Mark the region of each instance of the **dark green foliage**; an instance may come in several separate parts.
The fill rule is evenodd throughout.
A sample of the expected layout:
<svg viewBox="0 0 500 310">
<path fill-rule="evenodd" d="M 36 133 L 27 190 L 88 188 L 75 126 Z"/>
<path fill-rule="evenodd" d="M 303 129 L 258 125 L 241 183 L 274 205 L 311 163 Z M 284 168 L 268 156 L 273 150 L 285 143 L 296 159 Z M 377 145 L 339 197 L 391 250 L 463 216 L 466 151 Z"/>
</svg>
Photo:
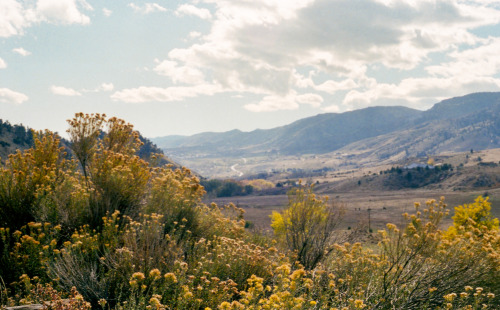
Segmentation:
<svg viewBox="0 0 500 310">
<path fill-rule="evenodd" d="M 434 166 L 424 165 L 408 169 L 409 168 L 393 167 L 382 172 L 381 173 L 390 175 L 383 181 L 385 185 L 396 189 L 405 188 L 418 188 L 440 182 L 449 176 L 453 169 L 452 165 L 448 164 L 443 164 Z"/>
<path fill-rule="evenodd" d="M 212 179 L 208 180 L 202 180 L 200 183 L 204 188 L 208 195 L 212 196 L 221 197 L 228 197 L 248 195 L 254 193 L 254 187 L 250 185 L 243 185 L 236 181 L 232 180 L 225 180 Z"/>
<path fill-rule="evenodd" d="M 230 181 L 226 181 L 218 191 L 217 194 L 218 197 L 226 197 L 239 196 L 243 194 L 243 187 L 239 184 L 235 182 Z"/>
</svg>

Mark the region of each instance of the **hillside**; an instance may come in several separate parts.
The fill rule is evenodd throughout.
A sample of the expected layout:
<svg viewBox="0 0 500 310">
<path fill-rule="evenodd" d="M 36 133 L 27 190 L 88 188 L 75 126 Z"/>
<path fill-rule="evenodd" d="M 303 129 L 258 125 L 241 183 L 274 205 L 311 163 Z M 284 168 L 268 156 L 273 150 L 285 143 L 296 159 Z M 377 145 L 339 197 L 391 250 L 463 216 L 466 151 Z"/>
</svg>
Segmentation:
<svg viewBox="0 0 500 310">
<path fill-rule="evenodd" d="M 361 162 L 378 162 L 386 160 L 395 160 L 411 156 L 424 156 L 428 154 L 439 154 L 449 152 L 462 152 L 472 149 L 476 150 L 500 148 L 500 104 L 497 98 L 488 105 L 473 105 L 473 101 L 462 110 L 460 100 L 456 106 L 446 102 L 444 106 L 438 105 L 425 113 L 432 120 L 422 119 L 418 124 L 407 129 L 393 132 L 370 139 L 360 140 L 341 149 L 339 151 L 350 154 L 356 154 L 357 159 Z M 445 119 L 442 115 L 453 115 Z"/>
<path fill-rule="evenodd" d="M 0 157 L 3 161 L 9 154 L 13 153 L 19 149 L 25 149 L 30 148 L 33 142 L 33 138 L 30 129 L 18 124 L 12 125 L 7 121 L 0 119 Z"/>
<path fill-rule="evenodd" d="M 182 160 L 192 158 L 232 158 L 276 155 L 281 156 L 299 156 L 305 154 L 322 154 L 337 152 L 359 156 L 360 161 L 390 160 L 399 159 L 410 156 L 419 156 L 444 152 L 494 148 L 500 147 L 500 93 L 476 93 L 445 100 L 436 104 L 426 112 L 403 107 L 372 107 L 344 113 L 328 113 L 302 119 L 288 125 L 266 130 L 256 130 L 249 132 L 234 130 L 222 133 L 203 133 L 191 136 L 170 136 L 151 139 L 169 155 Z"/>
<path fill-rule="evenodd" d="M 31 129 L 20 124 L 11 125 L 10 122 L 0 119 L 0 160 L 4 161 L 8 156 L 10 154 L 14 153 L 18 150 L 22 150 L 27 149 L 33 146 L 33 137 Z M 149 159 L 154 154 L 159 154 L 164 155 L 164 152 L 159 148 L 150 140 L 139 134 L 139 137 L 143 144 L 137 153 L 138 156 L 145 159 Z M 158 161 L 159 165 L 171 164 L 175 167 L 179 167 L 181 166 L 165 156 L 161 156 Z M 61 139 L 61 145 L 67 148 L 70 142 L 65 139 Z"/>
<path fill-rule="evenodd" d="M 270 153 L 276 153 L 287 155 L 318 153 L 326 153 L 336 150 L 353 142 L 391 132 L 397 129 L 403 129 L 411 122 L 416 120 L 423 112 L 403 107 L 374 107 L 343 113 L 329 113 L 303 119 L 288 125 L 267 130 L 257 130 L 250 132 L 242 132 L 237 130 L 221 133 L 203 133 L 187 137 L 177 136 L 171 136 L 151 139 L 168 154 L 181 157 L 185 154 L 196 154 L 207 157 L 260 155 Z"/>
</svg>

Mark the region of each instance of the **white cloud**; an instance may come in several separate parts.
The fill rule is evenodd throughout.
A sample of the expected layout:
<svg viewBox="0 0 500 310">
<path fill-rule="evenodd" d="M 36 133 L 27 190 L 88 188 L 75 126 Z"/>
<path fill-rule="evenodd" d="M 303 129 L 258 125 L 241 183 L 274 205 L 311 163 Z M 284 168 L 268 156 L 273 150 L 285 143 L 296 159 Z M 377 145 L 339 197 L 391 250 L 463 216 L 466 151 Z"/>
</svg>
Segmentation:
<svg viewBox="0 0 500 310">
<path fill-rule="evenodd" d="M 389 105 L 402 104 L 416 108 L 428 108 L 438 100 L 475 92 L 488 91 L 500 91 L 500 79 L 489 77 L 476 77 L 472 76 L 468 77 L 461 76 L 461 77 L 433 78 L 411 78 L 403 79 L 399 84 L 394 84 L 380 83 L 366 90 L 351 90 L 345 97 L 342 103 L 342 107 L 338 106 L 341 110 L 349 110 L 363 108 L 372 105 Z"/>
<path fill-rule="evenodd" d="M 153 70 L 159 74 L 170 77 L 174 83 L 198 84 L 203 83 L 204 79 L 203 73 L 198 69 L 187 66 L 179 67 L 177 63 L 178 62 L 165 60 L 158 64 Z"/>
<path fill-rule="evenodd" d="M 24 29 L 30 25 L 35 18 L 34 10 L 29 10 L 24 8 L 21 3 L 14 0 L 2 0 L 0 3 L 0 37 L 8 37 L 23 34 Z"/>
<path fill-rule="evenodd" d="M 297 103 L 308 104 L 314 107 L 320 107 L 322 102 L 324 101 L 322 97 L 320 95 L 309 93 L 301 95 L 298 95 L 296 98 Z"/>
<path fill-rule="evenodd" d="M 329 80 L 322 83 L 322 84 L 312 86 L 317 90 L 331 94 L 333 94 L 339 91 L 351 89 L 359 87 L 358 86 L 358 84 L 352 79 L 348 79 L 338 82 L 333 80 Z"/>
<path fill-rule="evenodd" d="M 4 103 L 15 104 L 17 105 L 22 103 L 28 100 L 28 96 L 24 94 L 17 92 L 11 90 L 6 88 L 0 88 L 0 102 Z"/>
<path fill-rule="evenodd" d="M 168 10 L 156 3 L 146 3 L 142 6 L 133 3 L 129 3 L 128 6 L 133 9 L 136 13 L 147 14 L 148 14 L 156 12 L 164 12 Z"/>
<path fill-rule="evenodd" d="M 38 0 L 36 6 L 36 10 L 41 20 L 56 24 L 90 24 L 90 18 L 79 10 L 81 9 L 88 10 L 92 10 L 92 8 L 86 1 L 82 0 Z"/>
<path fill-rule="evenodd" d="M 51 86 L 50 89 L 51 92 L 56 95 L 67 96 L 80 96 L 83 95 L 79 92 L 73 89 L 60 86 Z"/>
<path fill-rule="evenodd" d="M 7 37 L 19 35 L 23 35 L 25 29 L 34 25 L 44 22 L 55 24 L 90 24 L 90 18 L 81 11 L 84 10 L 89 11 L 93 10 L 92 6 L 84 0 L 40 0 L 34 1 L 0 0 L 0 37 Z"/>
<path fill-rule="evenodd" d="M 97 89 L 98 91 L 102 91 L 107 92 L 112 91 L 114 89 L 114 85 L 111 83 L 102 83 Z"/>
<path fill-rule="evenodd" d="M 12 51 L 22 56 L 26 56 L 31 55 L 31 52 L 28 51 L 21 47 L 19 48 L 14 48 Z"/>
<path fill-rule="evenodd" d="M 432 76 L 443 76 L 447 77 L 456 76 L 492 76 L 500 72 L 500 54 L 497 52 L 500 51 L 500 38 L 489 38 L 473 48 L 462 51 L 457 51 L 449 54 L 451 61 L 436 65 L 428 66 L 426 69 Z"/>
<path fill-rule="evenodd" d="M 185 16 L 183 15 L 191 16 L 195 16 L 201 19 L 207 20 L 212 18 L 212 16 L 209 10 L 204 8 L 199 8 L 193 5 L 188 4 L 184 4 L 179 6 L 175 12 L 176 16 Z"/>
<path fill-rule="evenodd" d="M 7 63 L 1 58 L 0 59 L 0 69 L 5 69 L 7 67 Z"/>
<path fill-rule="evenodd" d="M 492 90 L 499 86 L 496 77 L 500 72 L 500 38 L 485 38 L 475 34 L 474 29 L 484 26 L 497 26 L 500 22 L 500 7 L 480 1 L 460 0 L 288 0 L 258 0 L 248 1 L 220 0 L 201 0 L 192 2 L 199 6 L 188 4 L 179 5 L 175 15 L 192 15 L 211 21 L 210 31 L 199 40 L 192 41 L 189 47 L 172 49 L 165 59 L 158 60 L 154 72 L 169 78 L 173 84 L 186 84 L 191 86 L 158 88 L 143 86 L 114 93 L 112 99 L 137 102 L 156 100 L 161 101 L 175 101 L 198 96 L 207 96 L 220 92 L 259 95 L 262 99 L 246 105 L 245 109 L 257 112 L 296 109 L 305 103 L 320 108 L 326 95 L 345 96 L 342 104 L 322 108 L 329 111 L 340 111 L 377 104 L 408 104 L 416 107 L 446 96 L 461 94 L 467 89 Z M 192 92 L 197 86 L 217 88 L 216 92 Z M 194 31 L 189 34 L 190 39 L 201 37 L 201 33 Z M 448 61 L 436 66 L 436 59 Z M 210 11 L 200 6 L 205 4 L 211 7 Z M 416 72 L 420 78 L 409 79 Z M 305 77 L 297 72 L 309 72 Z"/>
<path fill-rule="evenodd" d="M 299 108 L 299 106 L 292 96 L 287 96 L 283 97 L 279 96 L 273 96 L 266 96 L 259 102 L 245 105 L 244 108 L 252 112 L 267 112 L 281 110 L 294 110 Z"/>
<path fill-rule="evenodd" d="M 148 87 L 142 86 L 137 88 L 127 89 L 116 92 L 110 96 L 113 100 L 133 103 L 150 102 L 154 101 L 163 102 L 181 101 L 188 98 L 196 97 L 201 95 L 208 96 L 215 95 L 223 90 L 217 85 L 210 85 L 206 84 L 204 85 L 181 87 L 169 87 L 165 88 L 155 87 Z"/>
<path fill-rule="evenodd" d="M 202 34 L 199 32 L 193 31 L 189 33 L 189 37 L 195 39 L 193 38 L 197 38 L 201 36 Z"/>
<path fill-rule="evenodd" d="M 282 110 L 295 110 L 299 108 L 299 104 L 306 104 L 310 105 L 314 107 L 319 107 L 323 101 L 322 97 L 316 94 L 307 93 L 309 94 L 298 95 L 294 90 L 288 94 L 284 96 L 278 96 L 274 95 L 266 96 L 259 102 L 245 105 L 244 108 L 250 111 L 255 112 L 266 112 Z"/>
<path fill-rule="evenodd" d="M 113 83 L 103 83 L 97 87 L 93 89 L 85 89 L 81 90 L 81 92 L 88 93 L 108 92 L 112 91 L 114 88 L 114 87 Z M 77 91 L 75 91 L 70 89 L 70 90 L 75 92 L 76 93 L 81 93 Z M 71 93 L 70 91 L 69 93 Z"/>
<path fill-rule="evenodd" d="M 103 14 L 107 17 L 111 16 L 112 12 L 112 11 L 106 8 L 103 8 L 102 10 Z"/>
</svg>

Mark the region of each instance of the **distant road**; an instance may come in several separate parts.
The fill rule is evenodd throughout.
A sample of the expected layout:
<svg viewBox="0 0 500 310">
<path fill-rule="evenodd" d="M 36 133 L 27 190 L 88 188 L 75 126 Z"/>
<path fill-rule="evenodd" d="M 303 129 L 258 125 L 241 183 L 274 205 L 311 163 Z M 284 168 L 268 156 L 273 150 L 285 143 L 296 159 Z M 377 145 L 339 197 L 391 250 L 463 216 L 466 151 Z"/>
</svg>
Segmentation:
<svg viewBox="0 0 500 310">
<path fill-rule="evenodd" d="M 236 167 L 240 164 L 235 164 L 231 166 L 231 170 L 237 173 L 239 177 L 243 176 L 244 174 L 244 173 L 236 169 Z M 246 158 L 242 158 L 242 159 L 246 165 L 247 160 Z"/>
</svg>

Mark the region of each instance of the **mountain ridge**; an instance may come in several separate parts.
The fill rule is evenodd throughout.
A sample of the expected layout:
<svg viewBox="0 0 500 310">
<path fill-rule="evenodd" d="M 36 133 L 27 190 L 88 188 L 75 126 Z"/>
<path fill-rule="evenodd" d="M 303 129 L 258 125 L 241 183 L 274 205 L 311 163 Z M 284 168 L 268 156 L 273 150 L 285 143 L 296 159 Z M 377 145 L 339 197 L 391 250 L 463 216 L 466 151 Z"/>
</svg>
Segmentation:
<svg viewBox="0 0 500 310">
<path fill-rule="evenodd" d="M 420 135 L 428 135 L 433 139 L 441 141 L 464 132 L 466 126 L 474 126 L 475 130 L 487 123 L 481 124 L 480 116 L 487 121 L 490 135 L 497 137 L 500 133 L 495 120 L 500 117 L 495 111 L 500 110 L 500 92 L 481 92 L 443 100 L 426 111 L 422 111 L 401 106 L 386 106 L 372 107 L 341 113 L 325 113 L 301 119 L 286 125 L 270 129 L 258 129 L 248 132 L 243 132 L 237 129 L 221 133 L 208 132 L 189 136 L 170 136 L 151 139 L 169 155 L 176 157 L 189 156 L 208 157 L 230 157 L 273 154 L 288 155 L 315 154 L 323 154 L 340 150 L 347 151 L 355 149 L 360 152 L 361 143 L 370 144 L 370 139 L 374 141 L 383 139 L 385 145 L 390 148 L 399 147 L 398 144 L 390 145 L 388 137 L 400 134 L 406 138 L 397 140 L 403 140 L 407 155 L 417 155 L 426 151 L 421 149 L 411 151 L 411 140 L 418 141 Z M 482 140 L 479 146 L 472 137 L 461 147 L 450 146 L 450 150 L 455 149 L 486 147 L 500 147 L 496 138 L 490 145 Z M 437 139 L 433 131 L 440 132 Z M 382 156 L 393 156 L 386 154 Z"/>
</svg>

